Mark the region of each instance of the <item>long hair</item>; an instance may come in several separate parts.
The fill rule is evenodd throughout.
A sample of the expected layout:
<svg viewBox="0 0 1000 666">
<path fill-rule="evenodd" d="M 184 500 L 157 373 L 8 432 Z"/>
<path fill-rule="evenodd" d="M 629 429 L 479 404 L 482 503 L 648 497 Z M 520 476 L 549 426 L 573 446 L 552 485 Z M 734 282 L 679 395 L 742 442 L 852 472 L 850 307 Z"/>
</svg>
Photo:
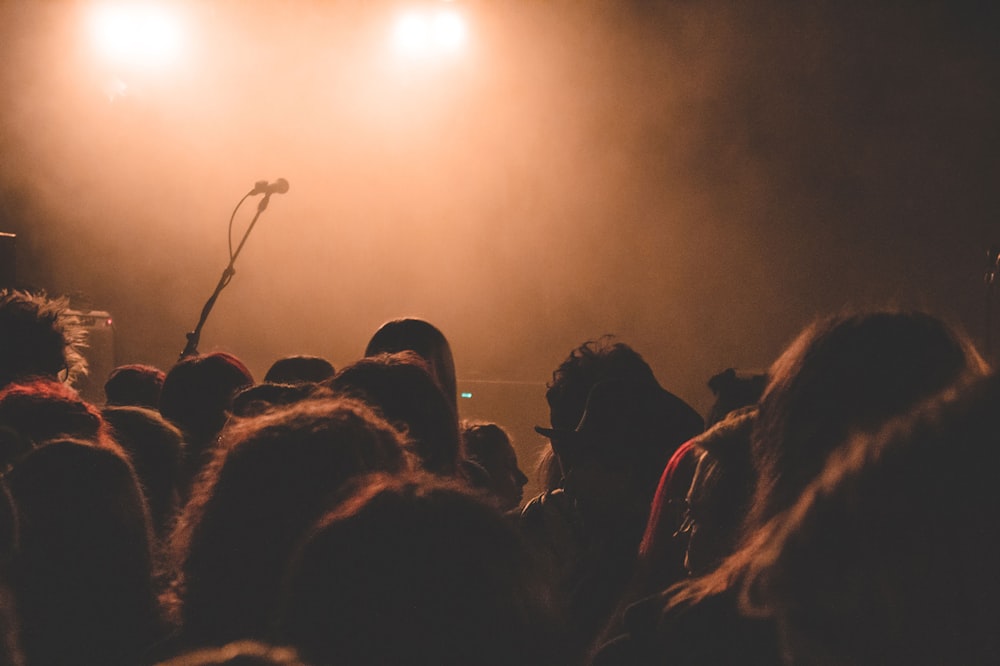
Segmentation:
<svg viewBox="0 0 1000 666">
<path fill-rule="evenodd" d="M 223 433 L 220 447 L 198 481 L 179 519 L 171 542 L 176 574 L 172 595 L 180 599 L 185 638 L 193 644 L 220 643 L 237 638 L 262 638 L 277 594 L 278 581 L 287 558 L 298 538 L 358 476 L 375 471 L 397 472 L 407 467 L 400 434 L 363 403 L 345 398 L 308 400 L 233 423 Z"/>
<path fill-rule="evenodd" d="M 391 320 L 385 323 L 374 333 L 367 346 L 364 355 L 368 357 L 386 353 L 391 354 L 404 351 L 413 351 L 427 362 L 431 375 L 439 385 L 457 415 L 457 383 L 454 359 L 448 340 L 438 328 L 423 319 L 408 317 Z"/>
<path fill-rule="evenodd" d="M 986 364 L 963 334 L 931 315 L 918 312 L 880 312 L 836 315 L 817 321 L 806 328 L 771 367 L 769 384 L 760 402 L 757 420 L 751 438 L 752 458 L 757 479 L 750 509 L 744 521 L 737 550 L 710 574 L 679 584 L 669 592 L 669 608 L 729 589 L 742 578 L 755 550 L 768 536 L 759 530 L 772 518 L 791 506 L 823 467 L 829 455 L 855 431 L 873 429 L 969 374 L 985 374 Z"/>
<path fill-rule="evenodd" d="M 295 645 L 307 659 L 320 664 L 419 666 L 425 664 L 503 666 L 526 666 L 555 663 L 559 645 L 546 584 L 535 574 L 527 548 L 516 531 L 496 510 L 455 481 L 419 474 L 393 478 L 378 476 L 369 479 L 357 493 L 320 519 L 291 563 L 279 620 L 277 640 Z"/>
<path fill-rule="evenodd" d="M 391 354 L 385 353 L 361 359 L 343 368 L 327 384 L 332 390 L 363 400 L 372 406 L 388 421 L 408 434 L 408 443 L 427 471 L 448 476 L 455 474 L 460 456 L 460 437 L 457 417 L 446 396 L 430 373 L 427 365 L 419 355 L 410 350 Z"/>
<path fill-rule="evenodd" d="M 824 654 L 844 663 L 929 664 L 952 663 L 975 664 L 998 663 L 1000 644 L 997 633 L 1000 580 L 996 563 L 1000 553 L 1000 495 L 996 482 L 1000 459 L 1000 375 L 963 382 L 922 404 L 910 414 L 893 420 L 877 432 L 859 434 L 831 456 L 827 466 L 787 514 L 774 521 L 774 536 L 761 548 L 747 578 L 743 599 L 745 613 L 777 615 L 792 638 L 786 648 L 807 653 L 795 655 L 804 663 Z"/>
<path fill-rule="evenodd" d="M 966 339 L 938 318 L 920 312 L 880 312 L 867 314 L 839 315 L 819 321 L 804 330 L 770 369 L 772 379 L 760 401 L 759 417 L 752 436 L 752 452 L 758 480 L 748 525 L 752 529 L 790 506 L 809 482 L 816 477 L 831 452 L 854 430 L 869 430 L 902 413 L 921 400 L 948 386 L 966 371 L 986 372 L 986 365 Z"/>
<path fill-rule="evenodd" d="M 83 655 L 92 663 L 132 665 L 159 638 L 162 627 L 154 577 L 152 528 L 137 478 L 128 460 L 116 451 L 73 440 L 59 440 L 35 448 L 14 464 L 6 478 L 19 518 L 19 545 L 10 571 L 21 630 L 22 645 L 30 664 L 78 663 Z"/>
</svg>

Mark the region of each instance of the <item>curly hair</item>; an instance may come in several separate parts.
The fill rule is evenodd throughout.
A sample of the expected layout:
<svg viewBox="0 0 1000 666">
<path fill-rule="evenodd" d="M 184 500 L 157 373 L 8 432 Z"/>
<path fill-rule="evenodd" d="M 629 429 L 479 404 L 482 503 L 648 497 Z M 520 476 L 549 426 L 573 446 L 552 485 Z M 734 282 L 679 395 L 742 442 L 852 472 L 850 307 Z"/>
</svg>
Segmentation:
<svg viewBox="0 0 1000 666">
<path fill-rule="evenodd" d="M 86 332 L 75 317 L 67 313 L 68 301 L 63 298 L 50 298 L 43 293 L 34 294 L 16 290 L 0 290 L 0 388 L 25 377 L 40 376 L 61 379 L 69 383 L 86 373 L 86 362 L 81 352 L 85 345 Z"/>
<path fill-rule="evenodd" d="M 555 370 L 547 386 L 546 399 L 550 407 L 552 427 L 571 430 L 577 426 L 583 414 L 589 393 L 593 385 L 604 379 L 617 378 L 623 379 L 632 378 L 641 381 L 655 381 L 653 371 L 640 354 L 625 343 L 616 342 L 613 335 L 605 335 L 595 340 L 587 341 L 571 351 L 569 355 Z"/>
</svg>

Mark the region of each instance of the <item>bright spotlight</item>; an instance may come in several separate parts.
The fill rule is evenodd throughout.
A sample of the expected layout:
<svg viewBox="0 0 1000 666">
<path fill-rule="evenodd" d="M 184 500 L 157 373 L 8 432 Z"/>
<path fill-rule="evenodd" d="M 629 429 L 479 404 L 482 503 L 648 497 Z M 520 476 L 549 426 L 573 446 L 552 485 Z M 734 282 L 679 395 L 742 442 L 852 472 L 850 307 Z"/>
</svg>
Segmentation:
<svg viewBox="0 0 1000 666">
<path fill-rule="evenodd" d="M 108 4 L 95 7 L 90 17 L 90 34 L 95 47 L 101 56 L 118 64 L 134 64 L 142 66 L 160 66 L 175 61 L 181 54 L 183 43 L 183 30 L 179 16 L 165 5 L 133 3 Z"/>
<path fill-rule="evenodd" d="M 438 12 L 433 21 L 433 38 L 437 46 L 445 50 L 451 51 L 460 48 L 464 43 L 466 35 L 465 24 L 461 16 L 456 11 L 447 10 Z"/>
<path fill-rule="evenodd" d="M 439 9 L 435 11 L 427 10 L 413 10 L 397 17 L 393 33 L 393 42 L 398 52 L 411 57 L 426 56 L 436 53 L 457 51 L 464 45 L 467 37 L 466 23 L 460 13 L 452 9 Z"/>
<path fill-rule="evenodd" d="M 401 52 L 407 55 L 417 55 L 426 51 L 430 40 L 430 31 L 426 17 L 418 13 L 412 12 L 398 17 L 393 35 L 396 48 Z"/>
</svg>

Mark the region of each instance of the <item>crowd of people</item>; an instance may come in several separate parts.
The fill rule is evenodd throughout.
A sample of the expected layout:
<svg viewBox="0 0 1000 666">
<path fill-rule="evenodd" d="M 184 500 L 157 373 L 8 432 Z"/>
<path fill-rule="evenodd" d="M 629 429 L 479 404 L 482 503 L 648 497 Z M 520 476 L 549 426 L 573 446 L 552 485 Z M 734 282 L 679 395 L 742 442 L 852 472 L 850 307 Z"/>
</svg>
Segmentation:
<svg viewBox="0 0 1000 666">
<path fill-rule="evenodd" d="M 639 352 L 609 335 L 581 343 L 555 368 L 546 390 L 550 421 L 535 428 L 549 442 L 537 471 L 543 492 L 525 499 L 526 478 L 504 424 L 460 419 L 454 358 L 445 335 L 427 320 L 392 319 L 375 331 L 362 357 L 341 369 L 315 355 L 277 358 L 259 383 L 240 359 L 229 353 L 190 354 L 168 369 L 136 364 L 119 366 L 105 380 L 106 404 L 88 404 L 71 386 L 86 370 L 80 330 L 59 298 L 6 289 L 0 302 L 0 666 L 238 666 L 528 666 L 1000 664 L 999 574 L 1000 538 L 1000 381 L 961 330 L 926 312 L 887 310 L 835 314 L 809 324 L 764 373 L 722 372 L 708 380 L 717 402 L 705 417 L 663 386 Z"/>
</svg>

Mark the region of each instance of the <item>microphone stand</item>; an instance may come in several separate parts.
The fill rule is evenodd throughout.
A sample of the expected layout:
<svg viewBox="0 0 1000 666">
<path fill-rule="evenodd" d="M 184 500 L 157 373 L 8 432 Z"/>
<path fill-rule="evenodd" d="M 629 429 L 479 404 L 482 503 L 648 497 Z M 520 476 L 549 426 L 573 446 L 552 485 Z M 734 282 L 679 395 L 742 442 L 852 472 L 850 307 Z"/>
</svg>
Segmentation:
<svg viewBox="0 0 1000 666">
<path fill-rule="evenodd" d="M 256 212 L 235 252 L 231 252 L 229 262 L 222 275 L 215 289 L 204 305 L 199 320 L 194 329 L 186 334 L 187 344 L 179 356 L 179 360 L 198 354 L 198 347 L 201 331 L 221 291 L 228 285 L 235 273 L 234 264 L 262 212 L 267 208 L 271 194 L 269 190 L 259 203 Z M 230 231 L 232 224 L 232 219 L 241 205 L 256 190 L 251 190 L 251 192 L 244 196 L 237 205 L 230 219 Z"/>
</svg>

